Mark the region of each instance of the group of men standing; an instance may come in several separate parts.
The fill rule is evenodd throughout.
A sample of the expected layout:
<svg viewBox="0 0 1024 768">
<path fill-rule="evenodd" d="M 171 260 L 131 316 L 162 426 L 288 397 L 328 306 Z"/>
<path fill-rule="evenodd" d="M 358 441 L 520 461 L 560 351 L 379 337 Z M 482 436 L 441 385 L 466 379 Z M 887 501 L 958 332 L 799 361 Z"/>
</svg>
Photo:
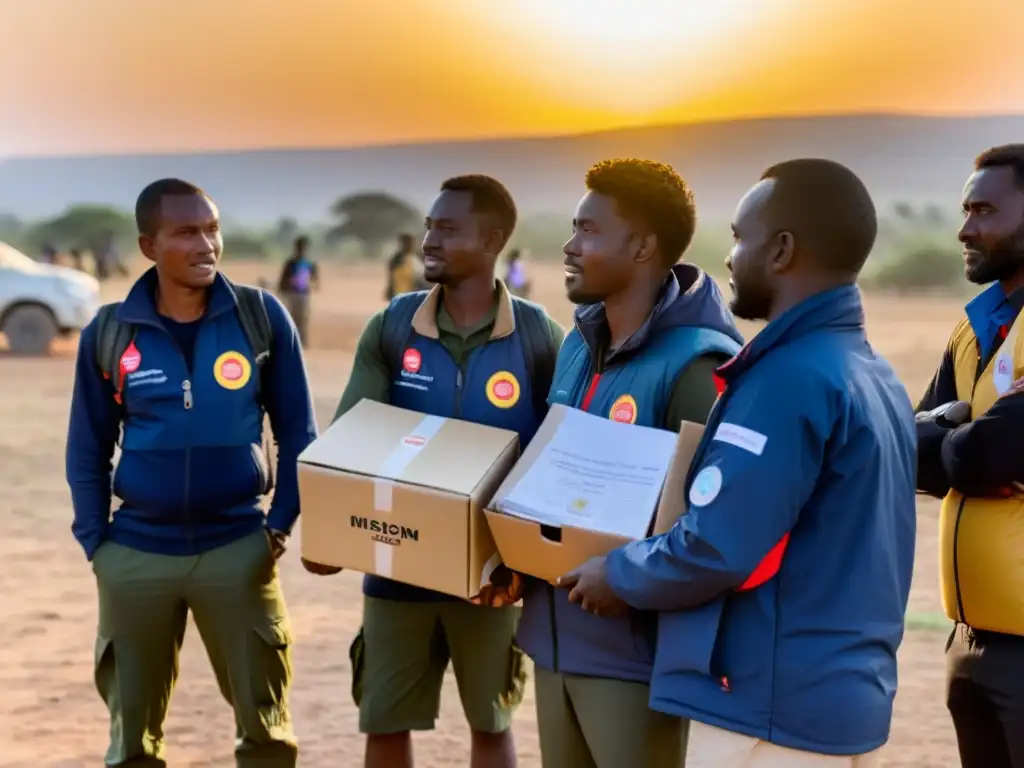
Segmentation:
<svg viewBox="0 0 1024 768">
<path fill-rule="evenodd" d="M 1024 284 L 1024 147 L 1004 147 L 982 155 L 964 193 L 967 279 L 994 284 L 970 304 L 917 414 L 891 367 L 868 344 L 857 277 L 874 245 L 878 221 L 868 189 L 848 168 L 824 159 L 795 159 L 767 169 L 738 204 L 729 256 L 731 301 L 702 270 L 683 261 L 697 224 L 693 195 L 668 165 L 629 158 L 591 167 L 565 249 L 565 289 L 578 310 L 568 334 L 537 305 L 513 295 L 494 273 L 516 224 L 516 205 L 500 181 L 477 174 L 445 180 L 426 217 L 422 266 L 431 290 L 396 295 L 365 327 L 337 416 L 364 398 L 517 431 L 526 446 L 553 403 L 672 432 L 685 420 L 707 425 L 678 505 L 688 507 L 670 532 L 616 549 L 552 583 L 502 570 L 474 604 L 372 575 L 365 578 L 363 624 L 348 654 L 368 768 L 413 765 L 411 732 L 435 727 L 445 669 L 452 663 L 470 732 L 471 768 L 505 768 L 517 764 L 510 722 L 524 695 L 527 657 L 534 663 L 539 736 L 545 768 L 870 766 L 888 738 L 915 546 L 915 490 L 943 496 L 944 602 L 958 629 L 951 640 L 950 700 L 964 767 L 1023 767 L 1024 627 L 1017 553 L 1024 468 L 1008 440 L 1024 407 L 1018 291 Z M 95 680 L 112 716 L 107 766 L 167 764 L 162 731 L 187 615 L 191 611 L 237 725 L 238 766 L 295 766 L 297 747 L 287 703 L 292 636 L 275 566 L 299 514 L 295 459 L 317 432 L 298 332 L 279 302 L 264 292 L 232 284 L 217 272 L 222 243 L 216 206 L 200 189 L 179 180 L 161 180 L 142 192 L 136 210 L 142 252 L 155 263 L 120 305 L 107 309 L 82 335 L 68 437 L 67 468 L 75 511 L 74 533 L 93 564 L 101 597 Z M 434 380 L 428 393 L 401 386 L 401 359 L 386 358 L 380 339 L 398 330 Z M 487 381 L 497 371 L 512 371 L 522 392 L 512 408 L 497 408 L 487 396 Z M 279 445 L 277 471 L 271 473 L 263 446 L 264 411 Z M 733 316 L 768 323 L 745 345 Z M 303 560 L 307 571 L 327 576 L 338 569 Z M 258 504 L 273 484 L 277 488 L 266 516 Z M 119 441 L 122 454 L 112 478 L 112 456 Z M 111 516 L 111 491 L 123 502 Z"/>
</svg>

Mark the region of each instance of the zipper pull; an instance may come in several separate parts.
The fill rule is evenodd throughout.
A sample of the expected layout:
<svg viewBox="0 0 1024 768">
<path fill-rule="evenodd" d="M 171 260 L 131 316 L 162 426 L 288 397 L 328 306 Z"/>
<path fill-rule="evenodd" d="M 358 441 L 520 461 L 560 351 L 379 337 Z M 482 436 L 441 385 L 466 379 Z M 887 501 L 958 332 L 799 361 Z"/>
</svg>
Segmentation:
<svg viewBox="0 0 1024 768">
<path fill-rule="evenodd" d="M 461 390 L 463 383 L 463 377 L 461 369 L 457 370 L 456 388 Z"/>
<path fill-rule="evenodd" d="M 184 380 L 182 383 L 183 396 L 184 410 L 190 410 L 193 406 L 193 396 L 191 390 L 191 384 L 189 380 Z"/>
</svg>

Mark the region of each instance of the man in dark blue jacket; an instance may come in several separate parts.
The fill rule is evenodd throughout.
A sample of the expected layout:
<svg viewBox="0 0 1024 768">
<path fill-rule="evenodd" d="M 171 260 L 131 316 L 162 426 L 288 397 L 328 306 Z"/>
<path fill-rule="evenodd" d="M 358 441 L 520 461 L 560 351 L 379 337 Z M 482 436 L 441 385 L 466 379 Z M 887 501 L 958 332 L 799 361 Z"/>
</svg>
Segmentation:
<svg viewBox="0 0 1024 768">
<path fill-rule="evenodd" d="M 299 513 L 296 456 L 315 438 L 316 428 L 301 347 L 295 327 L 281 305 L 268 294 L 261 298 L 270 347 L 258 356 L 244 326 L 241 296 L 261 295 L 230 283 L 217 272 L 223 244 L 217 209 L 207 195 L 187 182 L 167 178 L 149 185 L 138 198 L 136 209 L 140 249 L 154 264 L 105 322 L 94 320 L 83 332 L 78 353 L 66 459 L 74 511 L 73 532 L 93 566 L 100 596 L 95 681 L 112 719 L 106 765 L 166 766 L 163 729 L 189 610 L 208 651 L 222 694 L 234 708 L 237 726 L 236 765 L 290 768 L 296 764 L 297 748 L 288 708 L 291 632 L 275 565 Z M 259 506 L 272 481 L 263 444 L 264 411 L 268 414 L 279 449 L 276 491 L 268 515 Z M 130 333 L 112 371 L 103 366 L 101 354 L 111 324 Z M 112 460 L 120 431 L 121 454 L 112 477 Z M 111 516 L 112 491 L 123 503 Z"/>
<path fill-rule="evenodd" d="M 622 159 L 599 163 L 586 174 L 587 192 L 575 211 L 572 237 L 565 245 L 567 294 L 578 306 L 574 324 L 559 353 L 549 400 L 618 421 L 677 431 L 682 420 L 703 423 L 717 396 L 713 371 L 739 349 L 742 339 L 715 283 L 694 265 L 678 263 L 693 237 L 696 213 L 691 190 L 670 166 L 650 161 Z M 538 720 L 543 766 L 679 768 L 684 760 L 687 723 L 648 708 L 655 627 L 654 614 L 627 611 L 621 616 L 594 617 L 568 601 L 568 591 L 529 579 L 517 639 L 536 664 Z"/>
<path fill-rule="evenodd" d="M 865 339 L 863 307 L 855 281 L 873 245 L 877 228 L 875 208 L 862 182 L 846 167 L 822 159 L 788 161 L 769 169 L 740 203 L 733 226 L 735 245 L 727 261 L 733 275 L 733 310 L 738 317 L 769 320 L 767 327 L 718 372 L 725 388 L 709 420 L 687 481 L 689 509 L 668 534 L 633 543 L 591 562 L 564 580 L 583 607 L 604 613 L 622 604 L 661 612 L 651 696 L 652 708 L 692 720 L 687 766 L 868 765 L 888 738 L 897 678 L 897 657 L 912 574 L 915 534 L 916 437 L 913 410 L 903 386 Z"/>
</svg>

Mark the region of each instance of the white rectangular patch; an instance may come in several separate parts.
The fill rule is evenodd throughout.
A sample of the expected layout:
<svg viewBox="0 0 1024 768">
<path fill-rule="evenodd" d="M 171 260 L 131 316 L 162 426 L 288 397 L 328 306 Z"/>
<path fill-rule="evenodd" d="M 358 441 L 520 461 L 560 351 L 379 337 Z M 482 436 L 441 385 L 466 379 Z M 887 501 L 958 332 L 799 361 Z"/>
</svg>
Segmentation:
<svg viewBox="0 0 1024 768">
<path fill-rule="evenodd" d="M 717 427 L 713 440 L 727 443 L 759 456 L 763 453 L 767 440 L 767 436 L 763 434 L 736 424 L 724 422 Z"/>
</svg>

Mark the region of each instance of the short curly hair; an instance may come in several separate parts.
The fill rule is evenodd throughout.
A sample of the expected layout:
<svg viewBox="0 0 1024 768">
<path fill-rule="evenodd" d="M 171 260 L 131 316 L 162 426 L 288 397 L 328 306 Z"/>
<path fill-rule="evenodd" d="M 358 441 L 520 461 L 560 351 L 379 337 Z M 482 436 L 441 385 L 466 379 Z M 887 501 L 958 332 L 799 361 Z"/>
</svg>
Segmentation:
<svg viewBox="0 0 1024 768">
<path fill-rule="evenodd" d="M 678 173 L 669 165 L 654 161 L 631 158 L 616 158 L 596 163 L 587 173 L 585 183 L 590 191 L 610 198 L 615 201 L 622 215 L 644 221 L 656 235 L 660 252 L 665 266 L 670 267 L 678 262 L 692 241 L 696 227 L 696 208 L 692 191 Z"/>
</svg>

